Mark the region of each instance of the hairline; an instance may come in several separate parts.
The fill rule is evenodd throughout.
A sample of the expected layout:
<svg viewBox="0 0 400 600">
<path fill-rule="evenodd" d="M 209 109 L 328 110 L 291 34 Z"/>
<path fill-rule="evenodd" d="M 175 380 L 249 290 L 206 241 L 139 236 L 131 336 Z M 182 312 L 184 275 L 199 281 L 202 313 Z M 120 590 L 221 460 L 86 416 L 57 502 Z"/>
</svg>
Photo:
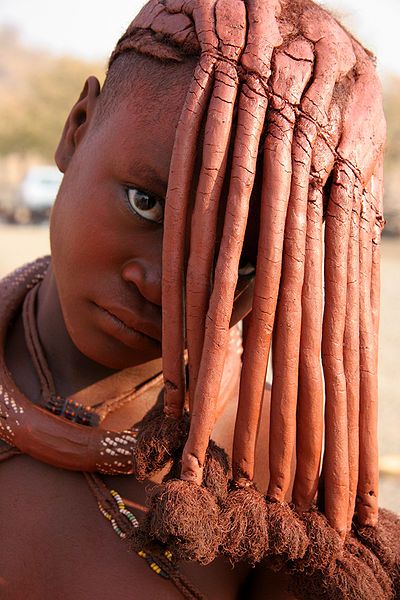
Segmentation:
<svg viewBox="0 0 400 600">
<path fill-rule="evenodd" d="M 120 103 L 128 100 L 133 93 L 150 92 L 151 97 L 158 97 L 166 90 L 161 81 L 165 79 L 168 84 L 167 93 L 181 94 L 180 84 L 182 79 L 182 72 L 181 67 L 190 65 L 193 69 L 197 61 L 196 57 L 188 55 L 184 60 L 177 61 L 171 58 L 161 58 L 156 55 L 151 55 L 147 52 L 143 53 L 135 49 L 131 49 L 122 53 L 110 64 L 100 93 L 98 105 L 96 111 L 96 125 L 100 124 L 117 108 Z M 164 68 L 163 78 L 160 78 L 160 72 Z"/>
</svg>

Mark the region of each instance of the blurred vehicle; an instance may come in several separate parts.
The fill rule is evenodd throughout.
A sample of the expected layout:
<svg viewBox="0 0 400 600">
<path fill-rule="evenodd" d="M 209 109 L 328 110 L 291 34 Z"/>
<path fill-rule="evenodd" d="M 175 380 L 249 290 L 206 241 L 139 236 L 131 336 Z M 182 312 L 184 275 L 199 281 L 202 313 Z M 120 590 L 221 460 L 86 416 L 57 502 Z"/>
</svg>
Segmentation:
<svg viewBox="0 0 400 600">
<path fill-rule="evenodd" d="M 28 170 L 20 186 L 18 196 L 11 215 L 10 216 L 11 220 L 20 224 L 36 223 L 48 219 L 50 211 L 55 199 L 63 176 L 55 166 L 34 166 Z"/>
</svg>

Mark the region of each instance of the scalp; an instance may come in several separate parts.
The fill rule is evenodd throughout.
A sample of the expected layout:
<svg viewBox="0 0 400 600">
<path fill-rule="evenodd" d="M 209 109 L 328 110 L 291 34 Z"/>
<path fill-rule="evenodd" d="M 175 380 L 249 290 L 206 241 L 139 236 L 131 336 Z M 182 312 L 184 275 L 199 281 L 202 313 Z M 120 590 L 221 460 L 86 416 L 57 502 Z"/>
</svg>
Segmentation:
<svg viewBox="0 0 400 600">
<path fill-rule="evenodd" d="M 195 63 L 191 57 L 178 61 L 173 59 L 172 55 L 160 56 L 151 56 L 134 51 L 129 51 L 120 55 L 110 64 L 100 96 L 96 116 L 97 123 L 101 123 L 112 111 L 116 109 L 121 101 L 134 102 L 136 98 L 140 97 L 148 99 L 149 105 L 146 117 L 156 120 L 162 117 L 162 107 L 166 101 L 176 104 L 186 93 Z"/>
</svg>

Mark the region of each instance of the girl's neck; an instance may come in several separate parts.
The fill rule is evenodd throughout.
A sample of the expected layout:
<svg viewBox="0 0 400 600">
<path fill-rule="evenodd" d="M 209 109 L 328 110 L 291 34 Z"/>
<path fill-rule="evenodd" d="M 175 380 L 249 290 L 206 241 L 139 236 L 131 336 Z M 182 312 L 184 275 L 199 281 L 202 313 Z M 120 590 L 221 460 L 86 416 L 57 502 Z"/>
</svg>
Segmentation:
<svg viewBox="0 0 400 600">
<path fill-rule="evenodd" d="M 41 285 L 38 298 L 37 323 L 39 335 L 47 361 L 53 376 L 58 393 L 64 396 L 69 395 L 115 373 L 115 371 L 92 360 L 80 352 L 73 342 L 66 328 L 63 317 L 54 275 L 50 267 Z M 161 371 L 161 359 L 137 366 L 132 372 L 132 386 L 134 387 Z"/>
</svg>

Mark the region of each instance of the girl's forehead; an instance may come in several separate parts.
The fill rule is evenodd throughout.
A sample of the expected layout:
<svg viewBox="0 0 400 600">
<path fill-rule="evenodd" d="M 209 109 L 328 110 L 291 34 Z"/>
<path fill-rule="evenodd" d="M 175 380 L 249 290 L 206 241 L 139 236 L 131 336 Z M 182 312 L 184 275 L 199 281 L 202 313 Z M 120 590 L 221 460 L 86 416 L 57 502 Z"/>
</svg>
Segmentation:
<svg viewBox="0 0 400 600">
<path fill-rule="evenodd" d="M 155 98 L 145 94 L 143 86 L 140 93 L 133 95 L 118 103 L 115 107 L 99 125 L 91 137 L 90 143 L 86 148 L 85 162 L 89 162 L 98 170 L 105 172 L 109 169 L 119 179 L 125 182 L 134 184 L 158 196 L 164 197 L 167 190 L 169 171 L 174 143 L 176 129 L 183 102 L 176 97 L 171 97 L 170 101 L 163 103 L 160 98 Z"/>
<path fill-rule="evenodd" d="M 135 53 L 119 57 L 111 67 L 111 76 L 108 75 L 102 92 L 115 98 L 115 104 L 126 102 L 131 105 L 137 102 L 145 101 L 146 105 L 143 111 L 143 118 L 144 122 L 149 119 L 159 119 L 161 124 L 170 103 L 174 109 L 181 108 L 190 84 L 195 64 L 192 60 L 180 62 L 161 62 L 155 58 L 141 55 Z"/>
</svg>

